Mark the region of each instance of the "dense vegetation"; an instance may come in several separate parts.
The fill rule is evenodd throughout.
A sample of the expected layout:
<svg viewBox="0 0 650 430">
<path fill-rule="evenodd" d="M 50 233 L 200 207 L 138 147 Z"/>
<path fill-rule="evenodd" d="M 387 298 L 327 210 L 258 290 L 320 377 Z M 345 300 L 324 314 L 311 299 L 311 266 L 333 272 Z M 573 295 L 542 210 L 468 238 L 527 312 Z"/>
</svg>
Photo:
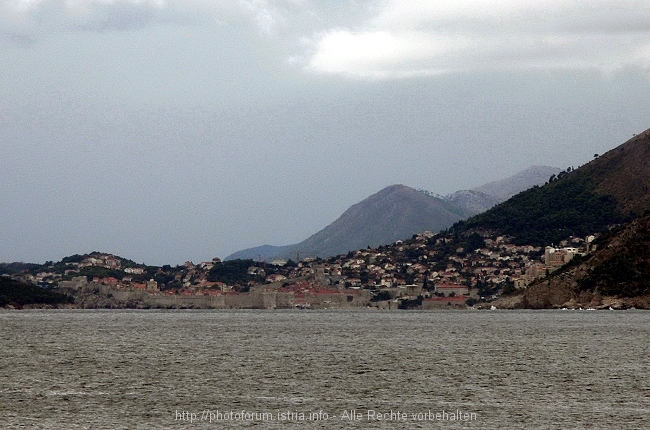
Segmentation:
<svg viewBox="0 0 650 430">
<path fill-rule="evenodd" d="M 580 171 L 564 172 L 557 177 L 552 176 L 548 184 L 543 187 L 535 187 L 519 194 L 486 212 L 454 225 L 451 230 L 459 232 L 475 229 L 491 230 L 514 238 L 514 243 L 520 245 L 528 244 L 536 246 L 550 245 L 571 236 L 583 236 L 604 230 L 608 226 L 626 221 L 616 210 L 616 200 L 610 196 L 601 196 L 594 191 L 595 187 L 588 175 Z"/>
<path fill-rule="evenodd" d="M 213 282 L 222 282 L 231 285 L 243 285 L 251 281 L 259 281 L 260 277 L 257 275 L 249 274 L 248 271 L 249 267 L 255 266 L 255 262 L 252 260 L 230 260 L 218 263 L 216 263 L 210 271 L 207 277 L 207 280 Z"/>
<path fill-rule="evenodd" d="M 11 304 L 20 307 L 29 304 L 51 304 L 49 305 L 60 304 L 73 303 L 74 299 L 67 295 L 43 289 L 39 287 L 26 284 L 20 282 L 6 277 L 0 277 L 0 308 Z"/>
<path fill-rule="evenodd" d="M 0 275 L 14 275 L 22 273 L 35 273 L 41 269 L 42 265 L 31 263 L 27 263 L 16 262 L 12 263 L 0 263 Z"/>
<path fill-rule="evenodd" d="M 398 305 L 398 308 L 403 310 L 412 309 L 417 309 L 422 305 L 423 301 L 423 296 L 421 295 L 414 299 L 402 299 Z"/>
<path fill-rule="evenodd" d="M 80 269 L 78 273 L 81 275 L 89 277 L 91 280 L 95 277 L 103 278 L 112 277 L 118 279 L 122 279 L 124 276 L 124 272 L 120 270 L 115 269 L 111 269 L 99 266 L 88 266 Z"/>
</svg>

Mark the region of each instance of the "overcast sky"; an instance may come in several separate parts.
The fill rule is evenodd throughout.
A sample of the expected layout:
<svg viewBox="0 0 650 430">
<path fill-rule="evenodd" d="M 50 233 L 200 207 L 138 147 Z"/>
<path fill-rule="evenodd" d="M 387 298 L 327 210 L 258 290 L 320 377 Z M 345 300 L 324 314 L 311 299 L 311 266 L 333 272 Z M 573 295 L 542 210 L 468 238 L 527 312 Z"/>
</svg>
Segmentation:
<svg viewBox="0 0 650 430">
<path fill-rule="evenodd" d="M 505 177 L 534 164 L 577 167 L 650 127 L 650 3 L 646 0 L 439 0 L 329 1 L 319 0 L 0 0 L 0 261 L 42 262 L 96 250 L 155 265 L 203 261 L 262 244 L 284 245 L 299 242 L 334 221 L 349 206 L 391 184 L 399 183 L 444 194 Z"/>
</svg>

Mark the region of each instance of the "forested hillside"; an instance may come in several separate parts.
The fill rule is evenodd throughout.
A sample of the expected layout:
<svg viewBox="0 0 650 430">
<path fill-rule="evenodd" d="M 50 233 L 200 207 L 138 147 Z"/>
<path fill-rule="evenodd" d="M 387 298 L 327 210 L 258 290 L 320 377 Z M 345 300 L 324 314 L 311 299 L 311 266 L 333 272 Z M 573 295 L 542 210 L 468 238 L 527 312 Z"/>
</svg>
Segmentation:
<svg viewBox="0 0 650 430">
<path fill-rule="evenodd" d="M 600 157 L 597 153 L 591 162 L 577 169 L 570 168 L 550 177 L 548 183 L 543 186 L 537 186 L 516 195 L 507 201 L 483 213 L 454 225 L 451 230 L 459 233 L 473 229 L 488 230 L 513 237 L 516 244 L 549 245 L 571 236 L 583 236 L 603 231 L 610 226 L 627 222 L 650 211 L 650 131 L 646 131 Z"/>
</svg>

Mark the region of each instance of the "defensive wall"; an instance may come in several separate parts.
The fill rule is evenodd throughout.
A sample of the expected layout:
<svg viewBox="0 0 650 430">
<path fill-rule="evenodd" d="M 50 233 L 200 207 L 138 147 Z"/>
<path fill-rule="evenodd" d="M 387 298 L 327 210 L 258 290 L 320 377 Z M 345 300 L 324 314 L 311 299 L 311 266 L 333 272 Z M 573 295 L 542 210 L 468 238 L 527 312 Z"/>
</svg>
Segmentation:
<svg viewBox="0 0 650 430">
<path fill-rule="evenodd" d="M 249 293 L 238 293 L 228 292 L 215 295 L 201 294 L 191 295 L 167 294 L 139 289 L 124 289 L 95 282 L 88 282 L 85 277 L 81 276 L 68 281 L 59 281 L 59 289 L 63 292 L 75 294 L 101 294 L 123 304 L 136 302 L 150 308 L 184 308 L 207 309 L 266 309 L 304 307 L 309 307 L 314 309 L 366 307 L 370 304 L 371 293 L 366 290 L 340 290 L 308 291 L 304 293 L 299 293 L 292 291 L 278 291 L 277 286 L 261 286 L 253 288 Z"/>
</svg>

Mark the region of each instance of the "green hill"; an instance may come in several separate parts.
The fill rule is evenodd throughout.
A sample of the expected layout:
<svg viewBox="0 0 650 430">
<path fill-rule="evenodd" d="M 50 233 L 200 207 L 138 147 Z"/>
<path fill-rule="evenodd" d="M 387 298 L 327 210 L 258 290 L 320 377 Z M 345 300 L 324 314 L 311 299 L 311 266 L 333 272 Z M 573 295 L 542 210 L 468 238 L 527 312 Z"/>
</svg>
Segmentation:
<svg viewBox="0 0 650 430">
<path fill-rule="evenodd" d="M 570 236 L 582 236 L 601 231 L 612 225 L 627 222 L 650 210 L 650 129 L 578 169 L 570 169 L 550 177 L 547 184 L 524 191 L 486 212 L 454 225 L 451 230 L 460 233 L 475 230 L 487 230 L 514 237 L 515 243 L 541 246 L 556 243 Z"/>
</svg>

